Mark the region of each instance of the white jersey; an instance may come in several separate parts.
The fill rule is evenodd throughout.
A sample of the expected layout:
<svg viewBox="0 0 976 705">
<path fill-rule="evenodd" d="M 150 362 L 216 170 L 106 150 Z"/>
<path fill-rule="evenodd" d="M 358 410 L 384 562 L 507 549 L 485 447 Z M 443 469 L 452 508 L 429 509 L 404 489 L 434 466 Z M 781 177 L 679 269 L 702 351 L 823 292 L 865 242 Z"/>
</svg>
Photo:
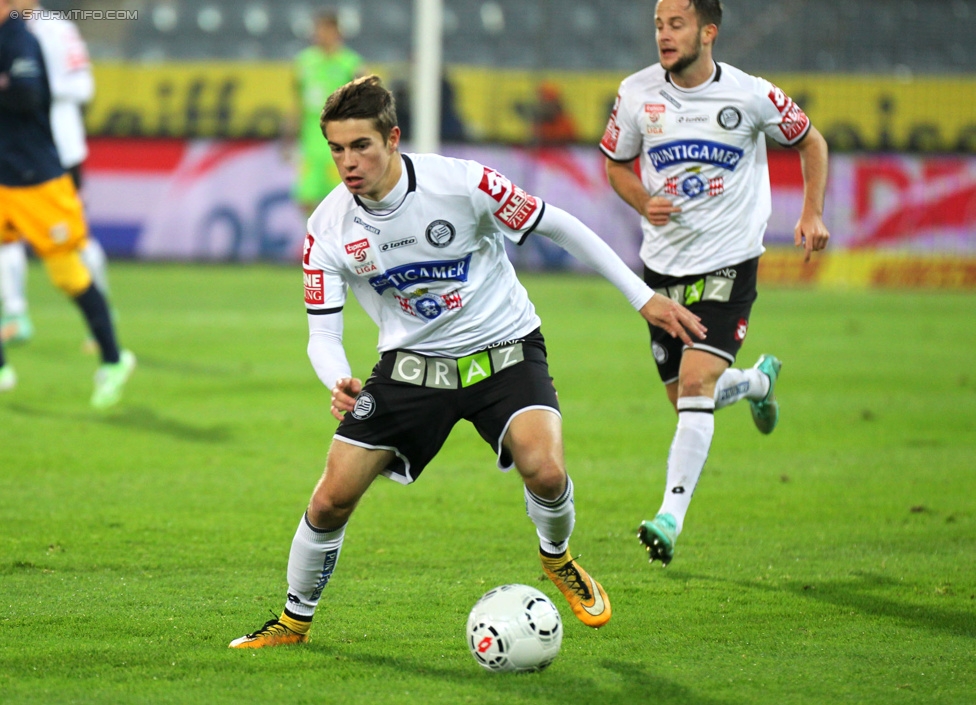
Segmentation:
<svg viewBox="0 0 976 705">
<path fill-rule="evenodd" d="M 544 203 L 515 185 L 499 173 L 476 162 L 426 154 L 401 156 L 407 185 L 405 198 L 393 211 L 382 215 L 369 210 L 345 188 L 335 188 L 311 215 L 303 260 L 306 304 L 309 314 L 337 312 L 344 306 L 348 287 L 379 328 L 378 351 L 406 349 L 433 356 L 460 357 L 505 341 L 525 336 L 540 325 L 540 320 L 505 251 L 505 239 L 520 242 L 535 229 L 545 209 Z"/>
<path fill-rule="evenodd" d="M 37 8 L 32 13 L 26 25 L 38 39 L 45 62 L 51 94 L 51 128 L 62 166 L 66 168 L 74 167 L 84 161 L 88 154 L 84 124 L 81 108 L 93 98 L 94 84 L 87 48 L 74 23 Z"/>
<path fill-rule="evenodd" d="M 642 217 L 643 240 L 639 255 L 648 268 L 656 272 L 676 276 L 705 273 L 759 256 L 764 252 L 762 241 L 772 207 L 764 133 L 782 145 L 795 145 L 807 135 L 811 122 L 799 107 L 774 84 L 719 62 L 711 79 L 691 90 L 675 86 L 659 63 L 623 79 L 600 147 L 608 158 L 629 163 L 639 156 L 640 172 L 644 187 L 653 196 L 664 196 L 680 209 L 666 226 L 654 226 Z"/>
</svg>

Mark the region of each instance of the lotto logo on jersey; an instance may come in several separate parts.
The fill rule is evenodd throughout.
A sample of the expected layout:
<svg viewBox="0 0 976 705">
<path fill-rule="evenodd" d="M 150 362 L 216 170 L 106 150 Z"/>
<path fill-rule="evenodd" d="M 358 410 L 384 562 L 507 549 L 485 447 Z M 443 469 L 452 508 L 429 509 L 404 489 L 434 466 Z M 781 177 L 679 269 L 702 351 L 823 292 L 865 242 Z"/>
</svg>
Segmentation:
<svg viewBox="0 0 976 705">
<path fill-rule="evenodd" d="M 620 102 L 620 96 L 618 92 L 603 137 L 600 144 L 602 148 L 611 153 L 616 152 L 620 133 L 620 129 L 617 122 L 617 118 Z"/>
<path fill-rule="evenodd" d="M 311 233 L 307 233 L 304 244 L 303 253 L 303 264 L 307 266 L 310 264 L 310 257 L 311 251 L 315 241 Z"/>
<path fill-rule="evenodd" d="M 303 269 L 305 299 L 305 303 L 311 305 L 324 304 L 324 274 L 323 270 L 317 270 Z"/>
<path fill-rule="evenodd" d="M 368 239 L 363 239 L 358 241 L 351 243 L 345 245 L 345 250 L 348 254 L 352 255 L 357 262 L 363 262 L 367 259 L 368 255 L 367 251 L 370 246 Z"/>
<path fill-rule="evenodd" d="M 793 141 L 802 135 L 807 129 L 810 123 L 809 119 L 800 107 L 778 87 L 773 86 L 768 96 L 783 119 L 779 126 L 781 131 L 788 141 Z"/>
<path fill-rule="evenodd" d="M 503 223 L 513 230 L 520 230 L 537 210 L 540 202 L 535 197 L 528 194 L 522 189 L 515 185 L 509 198 L 499 210 L 495 212 L 495 216 Z"/>
<path fill-rule="evenodd" d="M 490 196 L 496 201 L 501 202 L 504 196 L 512 187 L 511 181 L 501 174 L 485 166 L 482 180 L 478 187 Z"/>
</svg>

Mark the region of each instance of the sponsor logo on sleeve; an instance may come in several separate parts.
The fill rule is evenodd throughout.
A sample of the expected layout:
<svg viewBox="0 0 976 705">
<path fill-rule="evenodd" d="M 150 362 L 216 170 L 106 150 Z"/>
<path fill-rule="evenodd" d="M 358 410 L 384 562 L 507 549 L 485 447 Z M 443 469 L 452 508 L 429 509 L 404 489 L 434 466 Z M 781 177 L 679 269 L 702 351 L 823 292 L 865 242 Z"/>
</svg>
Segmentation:
<svg viewBox="0 0 976 705">
<path fill-rule="evenodd" d="M 508 199 L 499 210 L 495 212 L 495 216 L 503 223 L 513 230 L 521 230 L 540 206 L 538 199 L 528 194 L 516 185 Z"/>
<path fill-rule="evenodd" d="M 501 202 L 506 193 L 513 187 L 511 181 L 501 174 L 492 169 L 485 167 L 482 179 L 479 185 L 480 190 L 486 193 L 496 201 Z"/>
<path fill-rule="evenodd" d="M 352 256 L 356 261 L 361 263 L 365 262 L 369 255 L 368 250 L 370 246 L 368 239 L 364 239 L 344 245 L 345 246 L 345 251 Z"/>
<path fill-rule="evenodd" d="M 324 294 L 324 274 L 323 270 L 318 270 L 304 269 L 303 271 L 305 298 L 305 303 L 311 305 L 320 305 L 325 303 Z"/>
<path fill-rule="evenodd" d="M 801 136 L 810 124 L 809 119 L 800 107 L 778 87 L 773 86 L 768 96 L 782 117 L 779 127 L 786 139 L 791 142 Z"/>
<path fill-rule="evenodd" d="M 617 121 L 617 117 L 621 99 L 618 92 L 603 136 L 600 144 L 605 150 L 611 153 L 616 152 L 620 134 L 620 129 Z"/>
<path fill-rule="evenodd" d="M 304 244 L 303 253 L 303 264 L 307 266 L 310 264 L 310 258 L 311 250 L 314 244 L 315 240 L 311 233 L 307 233 Z"/>
</svg>

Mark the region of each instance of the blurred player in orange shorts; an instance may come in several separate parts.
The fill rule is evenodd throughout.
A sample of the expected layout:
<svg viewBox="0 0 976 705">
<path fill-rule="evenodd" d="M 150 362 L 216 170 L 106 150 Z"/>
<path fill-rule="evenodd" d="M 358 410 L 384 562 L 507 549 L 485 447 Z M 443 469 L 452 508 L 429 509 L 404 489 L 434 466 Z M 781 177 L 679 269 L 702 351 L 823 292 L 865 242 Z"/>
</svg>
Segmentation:
<svg viewBox="0 0 976 705">
<path fill-rule="evenodd" d="M 118 402 L 125 384 L 135 366 L 135 355 L 119 348 L 106 299 L 96 286 L 79 253 L 88 240 L 82 205 L 70 177 L 61 165 L 50 127 L 50 93 L 39 43 L 19 17 L 11 16 L 10 0 L 0 0 L 0 237 L 7 239 L 15 233 L 27 240 L 41 259 L 52 282 L 74 300 L 81 310 L 92 336 L 98 343 L 102 361 L 95 375 L 95 384 L 91 402 L 95 408 L 106 408 Z M 0 351 L 0 392 L 12 389 L 17 379 Z"/>
</svg>

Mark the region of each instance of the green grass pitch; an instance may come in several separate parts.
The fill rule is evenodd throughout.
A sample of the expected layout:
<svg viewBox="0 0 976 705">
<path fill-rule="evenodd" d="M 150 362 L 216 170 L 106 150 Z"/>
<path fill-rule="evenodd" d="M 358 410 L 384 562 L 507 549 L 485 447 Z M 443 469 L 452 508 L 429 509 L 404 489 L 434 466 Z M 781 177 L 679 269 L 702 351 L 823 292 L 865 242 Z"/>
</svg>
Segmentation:
<svg viewBox="0 0 976 705">
<path fill-rule="evenodd" d="M 37 336 L 31 345 L 6 351 L 21 379 L 16 391 L 0 396 L 0 703 L 632 703 L 726 705 L 765 703 L 970 703 L 976 700 L 976 371 L 976 297 L 970 294 L 762 290 L 740 363 L 747 366 L 767 350 L 783 358 L 781 427 L 767 438 L 754 431 L 746 403 L 719 412 L 713 448 L 670 567 L 648 566 L 634 533 L 659 505 L 674 420 L 652 366 L 643 324 L 615 289 L 599 278 L 524 276 L 541 316 L 562 406 L 567 464 L 576 484 L 577 523 L 571 549 L 608 590 L 615 614 L 608 627 L 595 632 L 580 625 L 542 574 L 517 475 L 497 472 L 491 451 L 468 425 L 459 426 L 421 480 L 409 488 L 379 479 L 353 517 L 335 577 L 325 592 L 309 645 L 252 652 L 227 650 L 228 641 L 259 626 L 282 607 L 289 542 L 323 464 L 334 426 L 327 396 L 307 361 L 301 278 L 296 269 L 260 266 L 217 267 L 115 263 L 111 275 L 123 341 L 141 361 L 120 407 L 100 416 L 87 407 L 94 359 L 80 353 L 83 331 L 79 315 L 32 266 L 30 291 Z M 537 586 L 554 599 L 566 624 L 562 653 L 546 672 L 521 676 L 489 674 L 476 665 L 462 639 L 467 612 L 485 590 L 511 581 Z M 346 343 L 356 374 L 365 378 L 375 359 L 376 330 L 353 303 L 347 308 Z"/>
</svg>

